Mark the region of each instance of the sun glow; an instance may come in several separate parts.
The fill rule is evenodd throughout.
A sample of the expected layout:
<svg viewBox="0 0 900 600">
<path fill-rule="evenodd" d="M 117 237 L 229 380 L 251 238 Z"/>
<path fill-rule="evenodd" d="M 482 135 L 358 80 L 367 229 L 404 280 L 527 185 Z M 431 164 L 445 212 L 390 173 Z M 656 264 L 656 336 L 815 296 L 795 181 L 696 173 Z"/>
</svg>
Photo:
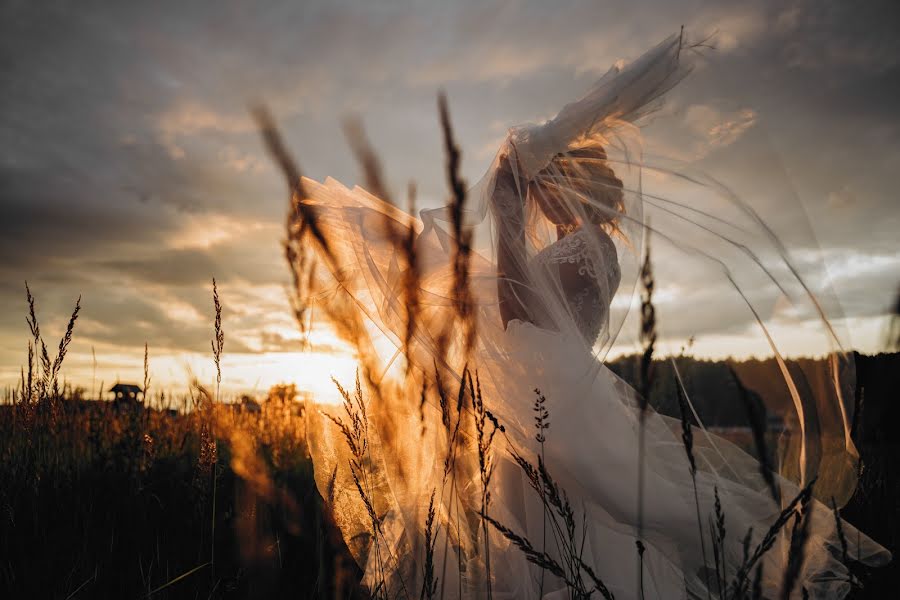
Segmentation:
<svg viewBox="0 0 900 600">
<path fill-rule="evenodd" d="M 272 386 L 281 383 L 294 383 L 300 391 L 309 393 L 317 403 L 337 403 L 341 400 L 332 378 L 346 385 L 353 381 L 358 363 L 351 354 L 312 352 L 275 352 L 235 357 L 229 364 L 226 360 L 229 375 L 228 382 L 235 388 L 252 390 L 261 396 Z"/>
</svg>

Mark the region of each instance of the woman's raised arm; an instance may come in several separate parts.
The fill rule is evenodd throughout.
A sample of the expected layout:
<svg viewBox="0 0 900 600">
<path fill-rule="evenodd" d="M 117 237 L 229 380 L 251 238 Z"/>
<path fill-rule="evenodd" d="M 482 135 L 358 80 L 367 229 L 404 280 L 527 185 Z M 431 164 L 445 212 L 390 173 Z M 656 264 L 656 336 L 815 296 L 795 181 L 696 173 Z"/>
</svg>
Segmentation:
<svg viewBox="0 0 900 600">
<path fill-rule="evenodd" d="M 499 308 L 504 327 L 508 325 L 510 320 L 517 319 L 528 322 L 534 322 L 534 294 L 529 281 L 525 240 L 525 199 L 528 183 L 520 178 L 514 150 L 501 156 L 490 204 L 496 226 L 497 244 L 497 279 Z"/>
</svg>

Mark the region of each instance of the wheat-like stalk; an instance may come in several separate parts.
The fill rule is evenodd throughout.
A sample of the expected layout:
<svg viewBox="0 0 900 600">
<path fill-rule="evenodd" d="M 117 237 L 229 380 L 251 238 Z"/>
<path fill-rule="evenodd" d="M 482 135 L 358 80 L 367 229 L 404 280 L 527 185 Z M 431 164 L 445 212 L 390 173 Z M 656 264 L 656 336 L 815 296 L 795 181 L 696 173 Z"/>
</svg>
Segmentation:
<svg viewBox="0 0 900 600">
<path fill-rule="evenodd" d="M 467 198 L 466 183 L 459 174 L 461 155 L 460 149 L 456 144 L 445 94 L 441 93 L 438 99 L 438 106 L 445 147 L 447 180 L 451 193 L 451 202 L 450 206 L 453 237 L 455 241 L 454 253 L 452 259 L 454 282 L 453 296 L 457 313 L 464 331 L 463 349 L 467 357 L 474 346 L 475 340 L 474 304 L 469 284 L 469 271 L 473 232 L 465 226 L 465 206 Z"/>
<path fill-rule="evenodd" d="M 146 406 L 147 402 L 147 396 L 148 390 L 150 386 L 149 363 L 149 352 L 148 343 L 145 341 L 144 356 L 143 366 L 144 368 L 144 377 L 142 394 L 144 403 Z"/>
<path fill-rule="evenodd" d="M 436 578 L 434 570 L 434 554 L 436 538 L 435 519 L 435 508 L 434 503 L 436 491 L 432 490 L 427 515 L 425 527 L 425 558 L 423 566 L 423 583 L 420 596 L 420 600 L 434 600 L 438 584 L 438 578 Z"/>
<path fill-rule="evenodd" d="M 51 369 L 51 380 L 54 396 L 59 398 L 58 376 L 67 352 L 68 347 L 72 340 L 74 328 L 80 309 L 81 296 L 79 295 L 74 309 L 67 324 L 66 331 L 60 341 L 56 357 L 53 362 Z"/>
<path fill-rule="evenodd" d="M 784 571 L 780 599 L 789 600 L 795 586 L 805 559 L 806 545 L 809 539 L 810 509 L 811 494 L 801 498 L 799 510 L 794 512 L 794 521 L 788 554 L 788 561 Z"/>
<path fill-rule="evenodd" d="M 214 338 L 211 342 L 211 348 L 213 353 L 216 370 L 216 396 L 215 400 L 218 401 L 221 382 L 221 358 L 224 347 L 224 343 L 225 339 L 222 324 L 222 306 L 219 296 L 216 279 L 212 278 L 213 289 L 214 319 Z"/>
<path fill-rule="evenodd" d="M 759 471 L 765 482 L 774 501 L 780 504 L 781 496 L 779 487 L 774 475 L 774 468 L 771 461 L 765 438 L 765 408 L 758 397 L 750 393 L 743 384 L 733 368 L 728 368 L 738 390 L 746 411 L 758 457 Z"/>
<path fill-rule="evenodd" d="M 814 477 L 787 505 L 769 528 L 761 541 L 750 555 L 749 559 L 745 561 L 737 570 L 730 589 L 733 597 L 742 598 L 746 595 L 747 578 L 764 554 L 772 548 L 780 532 L 796 512 L 797 506 L 808 502 L 812 494 L 812 488 L 816 481 Z"/>
<path fill-rule="evenodd" d="M 28 313 L 26 320 L 32 335 L 32 340 L 29 344 L 28 353 L 28 395 L 31 402 L 35 401 L 37 394 L 37 389 L 39 373 L 38 364 L 36 354 L 41 346 L 41 337 L 39 323 L 36 316 L 35 301 L 26 280 L 25 285 L 28 307 Z"/>
<path fill-rule="evenodd" d="M 643 350 L 640 363 L 639 428 L 638 450 L 637 533 L 636 545 L 638 553 L 638 585 L 640 596 L 644 598 L 643 559 L 645 547 L 643 543 L 644 510 L 645 432 L 645 422 L 653 373 L 653 354 L 657 337 L 655 311 L 653 303 L 654 280 L 650 255 L 650 230 L 648 225 L 644 260 L 640 271 L 641 290 L 641 314 L 640 339 Z"/>
</svg>

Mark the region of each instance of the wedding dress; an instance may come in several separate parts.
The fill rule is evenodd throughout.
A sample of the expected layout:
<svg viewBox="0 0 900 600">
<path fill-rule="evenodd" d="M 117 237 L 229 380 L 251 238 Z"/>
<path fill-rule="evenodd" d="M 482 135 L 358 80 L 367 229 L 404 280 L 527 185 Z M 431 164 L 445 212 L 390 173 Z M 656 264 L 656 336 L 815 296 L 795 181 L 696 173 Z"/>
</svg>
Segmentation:
<svg viewBox="0 0 900 600">
<path fill-rule="evenodd" d="M 564 598 L 579 594 L 571 579 L 587 581 L 582 593 L 601 595 L 599 581 L 614 598 L 724 598 L 758 585 L 764 597 L 777 597 L 789 568 L 797 570 L 793 597 L 840 598 L 851 590 L 846 557 L 874 566 L 890 560 L 888 552 L 845 522 L 836 521 L 827 501 L 846 502 L 855 487 L 856 452 L 847 432 L 848 364 L 820 301 L 794 269 L 780 241 L 754 211 L 714 181 L 662 167 L 641 156 L 638 127 L 666 93 L 689 73 L 693 50 L 675 35 L 628 65 L 611 69 L 584 98 L 565 107 L 551 122 L 514 128 L 484 178 L 468 192 L 467 202 L 411 215 L 361 189 L 303 179 L 301 199 L 329 247 L 319 246 L 318 268 L 309 270 L 315 301 L 362 354 L 363 384 L 347 393 L 346 409 L 324 407 L 309 413 L 309 443 L 318 485 L 364 575 L 363 582 L 375 597 Z M 751 312 L 778 359 L 777 336 L 765 316 L 770 301 L 755 294 L 762 285 L 793 306 L 809 307 L 836 351 L 825 391 L 808 397 L 785 367 L 799 431 L 786 446 L 781 472 L 772 479 L 780 492 L 777 501 L 757 459 L 694 422 L 691 458 L 685 451 L 681 422 L 642 407 L 638 393 L 602 364 L 629 308 L 648 231 L 657 252 L 665 245 L 705 264 L 736 292 L 721 302 L 734 302 Z M 790 518 L 748 573 L 739 573 L 788 503 L 817 476 L 813 499 L 803 504 L 803 519 Z M 701 190 L 693 207 L 645 191 L 646 175 Z M 471 242 L 465 257 L 472 337 L 459 317 L 459 236 Z M 790 565 L 792 532 L 805 522 L 807 541 L 802 565 Z M 704 194 L 715 194 L 723 210 L 702 209 Z M 644 207 L 654 205 L 662 216 L 647 223 Z M 525 539 L 539 557 L 522 552 L 515 538 Z M 416 283 L 415 303 L 405 286 Z"/>
</svg>

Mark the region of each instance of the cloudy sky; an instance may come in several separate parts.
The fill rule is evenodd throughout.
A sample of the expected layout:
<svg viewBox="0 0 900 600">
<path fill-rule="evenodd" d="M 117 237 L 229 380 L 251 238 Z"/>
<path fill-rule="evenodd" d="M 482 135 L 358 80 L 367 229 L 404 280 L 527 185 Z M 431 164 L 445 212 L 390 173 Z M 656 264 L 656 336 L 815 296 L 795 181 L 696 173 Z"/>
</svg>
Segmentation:
<svg viewBox="0 0 900 600">
<path fill-rule="evenodd" d="M 900 179 L 900 14 L 894 2 L 853 3 L 797 0 L 762 2 L 680 0 L 559 2 L 329 1 L 290 2 L 3 2 L 0 11 L 0 360 L 0 385 L 13 384 L 26 357 L 25 279 L 35 294 L 43 332 L 52 348 L 79 293 L 83 307 L 65 370 L 66 377 L 89 388 L 117 380 L 141 380 L 143 344 L 149 343 L 155 386 L 183 390 L 192 372 L 206 382 L 211 378 L 212 276 L 217 278 L 225 307 L 226 357 L 222 382 L 233 391 L 263 390 L 276 381 L 291 380 L 320 394 L 330 389 L 329 374 L 348 377 L 354 362 L 326 331 L 316 334 L 313 352 L 300 353 L 299 336 L 288 313 L 280 241 L 286 198 L 282 180 L 264 155 L 246 107 L 257 100 L 270 105 L 306 174 L 318 180 L 330 175 L 351 186 L 361 179 L 342 134 L 341 120 L 352 113 L 361 116 L 396 191 L 414 178 L 423 204 L 438 205 L 444 196 L 443 161 L 435 104 L 437 90 L 445 88 L 464 155 L 463 174 L 472 182 L 483 173 L 509 125 L 548 118 L 619 60 L 631 60 L 683 25 L 697 38 L 716 31 L 715 48 L 672 96 L 650 130 L 677 159 L 701 164 L 750 201 L 775 180 L 804 216 L 774 223 L 802 257 L 824 261 L 851 345 L 867 351 L 879 349 L 882 323 L 899 281 L 897 186 Z M 673 349 L 691 328 L 677 322 L 702 322 L 697 350 L 710 355 L 740 353 L 750 321 L 710 294 L 671 293 L 660 298 Z M 799 327 L 791 352 L 815 354 Z"/>
</svg>

